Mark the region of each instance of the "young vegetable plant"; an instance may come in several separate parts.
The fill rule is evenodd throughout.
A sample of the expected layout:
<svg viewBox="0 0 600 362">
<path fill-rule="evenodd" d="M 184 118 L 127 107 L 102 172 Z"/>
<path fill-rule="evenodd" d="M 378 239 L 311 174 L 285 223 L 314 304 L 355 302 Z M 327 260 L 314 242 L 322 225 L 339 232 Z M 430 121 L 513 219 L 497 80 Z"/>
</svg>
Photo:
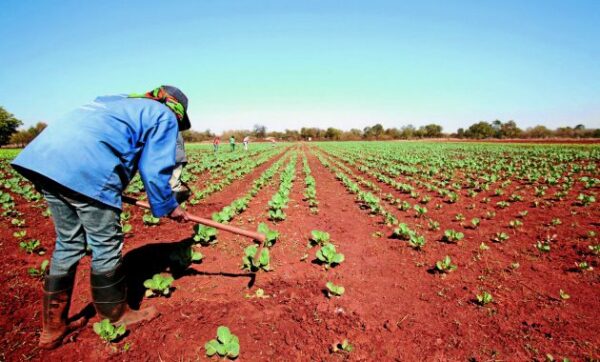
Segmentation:
<svg viewBox="0 0 600 362">
<path fill-rule="evenodd" d="M 492 241 L 499 243 L 500 243 L 509 239 L 509 235 L 507 233 L 501 232 L 497 232 L 493 238 L 492 237 Z"/>
<path fill-rule="evenodd" d="M 36 239 L 33 239 L 29 241 L 21 241 L 18 246 L 28 254 L 32 254 L 33 253 L 41 247 L 41 245 L 40 241 Z M 43 251 L 39 251 L 38 253 L 39 255 L 43 255 Z"/>
<path fill-rule="evenodd" d="M 199 243 L 202 245 L 208 245 L 216 243 L 216 237 L 218 233 L 217 229 L 212 227 L 205 226 L 200 224 L 196 224 L 193 228 L 194 233 L 193 238 L 194 241 Z"/>
<path fill-rule="evenodd" d="M 330 298 L 333 296 L 341 296 L 344 294 L 345 290 L 344 286 L 339 285 L 335 285 L 335 284 L 331 282 L 327 282 L 326 285 L 328 298 Z"/>
<path fill-rule="evenodd" d="M 260 223 L 258 226 L 257 231 L 265 236 L 265 247 L 269 247 L 273 246 L 279 237 L 279 232 L 275 230 L 271 230 L 265 223 Z"/>
<path fill-rule="evenodd" d="M 231 333 L 228 327 L 223 326 L 219 326 L 217 330 L 217 339 L 213 339 L 209 341 L 205 344 L 206 354 L 209 358 L 215 355 L 222 357 L 226 357 L 230 359 L 234 359 L 239 356 L 240 350 L 239 340 L 237 336 Z"/>
<path fill-rule="evenodd" d="M 331 345 L 331 351 L 332 353 L 345 352 L 349 353 L 350 352 L 354 349 L 353 345 L 350 344 L 347 339 L 345 339 L 340 343 L 335 343 Z"/>
<path fill-rule="evenodd" d="M 104 319 L 100 322 L 93 323 L 93 329 L 96 334 L 103 340 L 108 343 L 113 341 L 117 339 L 126 333 L 126 329 L 125 324 L 122 324 L 118 327 L 112 324 L 109 319 Z"/>
<path fill-rule="evenodd" d="M 456 243 L 464 238 L 464 233 L 460 232 L 450 229 L 447 230 L 445 230 L 443 240 L 444 240 L 451 243 Z"/>
<path fill-rule="evenodd" d="M 167 296 L 170 294 L 171 285 L 174 280 L 174 278 L 170 276 L 165 277 L 160 274 L 155 274 L 151 279 L 147 279 L 143 284 L 146 289 L 145 296 L 148 297 L 158 296 L 162 295 Z"/>
<path fill-rule="evenodd" d="M 592 271 L 593 269 L 593 267 L 589 265 L 586 261 L 582 261 L 582 262 L 575 263 L 575 264 L 579 271 L 583 271 L 581 272 L 588 271 Z"/>
<path fill-rule="evenodd" d="M 397 228 L 394 229 L 392 236 L 403 240 L 407 240 L 411 237 L 410 236 L 415 234 L 415 232 L 409 228 L 407 224 L 403 223 L 399 223 Z"/>
<path fill-rule="evenodd" d="M 484 290 L 481 294 L 477 294 L 476 297 L 478 304 L 481 304 L 479 305 L 484 306 L 492 302 L 493 302 L 493 298 L 491 294 L 485 291 Z"/>
<path fill-rule="evenodd" d="M 13 233 L 13 236 L 18 239 L 23 239 L 26 235 L 27 234 L 26 230 L 20 230 Z"/>
<path fill-rule="evenodd" d="M 258 248 L 256 245 L 251 245 L 246 247 L 244 251 L 244 255 L 242 261 L 242 269 L 247 270 L 253 272 L 259 271 L 261 269 L 265 271 L 270 271 L 270 254 L 267 248 L 263 249 L 260 256 L 256 260 L 256 256 Z"/>
<path fill-rule="evenodd" d="M 160 222 L 160 218 L 155 217 L 150 213 L 145 213 L 143 216 L 143 223 L 146 225 L 151 226 L 158 225 Z"/>
<path fill-rule="evenodd" d="M 336 249 L 334 245 L 330 243 L 327 243 L 318 250 L 316 254 L 317 259 L 321 262 L 325 264 L 326 268 L 333 267 L 343 262 L 345 259 L 344 255 L 336 252 Z"/>
<path fill-rule="evenodd" d="M 454 263 L 453 265 L 451 259 L 449 256 L 445 256 L 444 259 L 437 261 L 435 265 L 436 269 L 437 270 L 442 273 L 448 273 L 453 271 L 457 269 L 457 267 Z"/>
<path fill-rule="evenodd" d="M 185 245 L 176 249 L 169 255 L 169 259 L 175 263 L 179 267 L 184 269 L 188 267 L 193 263 L 199 263 L 203 259 L 203 255 L 199 252 L 195 250 L 191 245 Z"/>
<path fill-rule="evenodd" d="M 421 250 L 425 245 L 426 244 L 425 237 L 421 235 L 417 235 L 415 232 L 414 234 L 410 235 L 408 243 L 411 247 L 417 250 Z"/>
<path fill-rule="evenodd" d="M 324 245 L 330 241 L 330 235 L 328 232 L 317 230 L 312 230 L 311 233 L 311 237 L 310 241 L 315 245 L 319 245 L 323 246 Z"/>
<path fill-rule="evenodd" d="M 475 229 L 479 226 L 480 222 L 480 219 L 478 218 L 473 218 L 471 221 L 472 228 Z"/>
<path fill-rule="evenodd" d="M 31 277 L 36 278 L 42 278 L 44 275 L 46 271 L 49 261 L 47 260 L 43 260 L 45 261 L 42 261 L 39 268 L 31 267 L 28 269 L 28 273 Z"/>
</svg>

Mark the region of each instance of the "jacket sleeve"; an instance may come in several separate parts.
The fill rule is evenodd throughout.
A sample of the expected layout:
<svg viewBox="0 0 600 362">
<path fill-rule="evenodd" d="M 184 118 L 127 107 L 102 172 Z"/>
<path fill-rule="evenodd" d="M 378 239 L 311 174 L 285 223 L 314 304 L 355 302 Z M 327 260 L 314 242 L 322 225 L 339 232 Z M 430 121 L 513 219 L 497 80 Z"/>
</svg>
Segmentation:
<svg viewBox="0 0 600 362">
<path fill-rule="evenodd" d="M 141 178 L 144 184 L 148 197 L 152 213 L 156 217 L 161 217 L 167 215 L 176 208 L 178 204 L 174 196 L 169 183 L 175 163 L 176 143 L 178 129 L 174 118 L 160 120 L 148 131 L 138 165 Z"/>
</svg>

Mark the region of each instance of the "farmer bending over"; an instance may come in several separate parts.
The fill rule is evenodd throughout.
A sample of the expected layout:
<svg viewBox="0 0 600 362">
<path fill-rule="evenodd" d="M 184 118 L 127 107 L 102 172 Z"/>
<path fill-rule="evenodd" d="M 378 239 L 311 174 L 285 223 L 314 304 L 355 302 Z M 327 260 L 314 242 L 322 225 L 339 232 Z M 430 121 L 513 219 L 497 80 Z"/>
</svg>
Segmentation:
<svg viewBox="0 0 600 362">
<path fill-rule="evenodd" d="M 35 184 L 47 201 L 53 217 L 57 238 L 49 270 L 45 276 L 43 303 L 43 328 L 40 339 L 40 348 L 56 348 L 68 332 L 82 325 L 67 324 L 67 320 L 77 265 L 86 252 L 86 242 L 92 250 L 91 274 L 90 278 L 94 305 L 100 317 L 110 319 L 112 323 L 129 325 L 153 318 L 159 314 L 153 307 L 135 311 L 128 308 L 126 283 L 122 261 L 123 234 L 120 226 L 121 195 L 138 169 L 145 187 L 153 216 L 160 217 L 166 216 L 178 221 L 188 220 L 186 212 L 181 209 L 169 184 L 175 166 L 178 132 L 191 128 L 187 112 L 187 98 L 178 88 L 164 85 L 144 94 L 97 97 L 92 103 L 79 108 L 67 116 L 51 124 L 22 151 L 12 164 L 14 168 Z"/>
</svg>

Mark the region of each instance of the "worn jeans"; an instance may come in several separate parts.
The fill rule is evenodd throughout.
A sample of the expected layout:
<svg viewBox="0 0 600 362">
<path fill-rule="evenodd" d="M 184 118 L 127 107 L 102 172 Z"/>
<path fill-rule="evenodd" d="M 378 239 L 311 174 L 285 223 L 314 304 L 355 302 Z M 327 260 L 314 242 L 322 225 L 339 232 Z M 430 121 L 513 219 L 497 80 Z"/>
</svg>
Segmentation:
<svg viewBox="0 0 600 362">
<path fill-rule="evenodd" d="M 103 273 L 115 269 L 122 259 L 121 253 L 123 242 L 123 235 L 120 223 L 120 210 L 106 205 L 82 195 L 63 188 L 51 187 L 46 188 L 42 186 L 40 190 L 46 199 L 53 218 L 57 237 L 56 243 L 50 266 L 49 275 L 56 275 L 65 274 L 79 262 L 86 252 L 86 242 L 92 252 L 92 272 L 97 273 Z"/>
</svg>

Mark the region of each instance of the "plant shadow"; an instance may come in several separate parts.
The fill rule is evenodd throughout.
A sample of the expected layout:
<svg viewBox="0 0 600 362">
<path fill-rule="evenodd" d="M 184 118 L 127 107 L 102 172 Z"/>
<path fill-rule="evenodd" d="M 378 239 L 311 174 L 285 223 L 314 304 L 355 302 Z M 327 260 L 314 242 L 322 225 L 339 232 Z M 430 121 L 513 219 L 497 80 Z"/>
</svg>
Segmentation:
<svg viewBox="0 0 600 362">
<path fill-rule="evenodd" d="M 256 273 L 235 273 L 199 271 L 189 267 L 194 264 L 183 266 L 177 261 L 172 259 L 171 255 L 182 249 L 191 247 L 194 243 L 192 238 L 187 238 L 180 241 L 166 242 L 147 244 L 131 250 L 124 255 L 123 261 L 127 279 L 128 296 L 127 297 L 129 306 L 133 309 L 139 309 L 146 290 L 143 284 L 145 280 L 150 279 L 156 274 L 167 272 L 171 273 L 175 280 L 185 276 L 212 276 L 235 277 L 245 277 L 250 279 L 248 285 L 249 288 L 254 285 L 256 277 Z"/>
</svg>

